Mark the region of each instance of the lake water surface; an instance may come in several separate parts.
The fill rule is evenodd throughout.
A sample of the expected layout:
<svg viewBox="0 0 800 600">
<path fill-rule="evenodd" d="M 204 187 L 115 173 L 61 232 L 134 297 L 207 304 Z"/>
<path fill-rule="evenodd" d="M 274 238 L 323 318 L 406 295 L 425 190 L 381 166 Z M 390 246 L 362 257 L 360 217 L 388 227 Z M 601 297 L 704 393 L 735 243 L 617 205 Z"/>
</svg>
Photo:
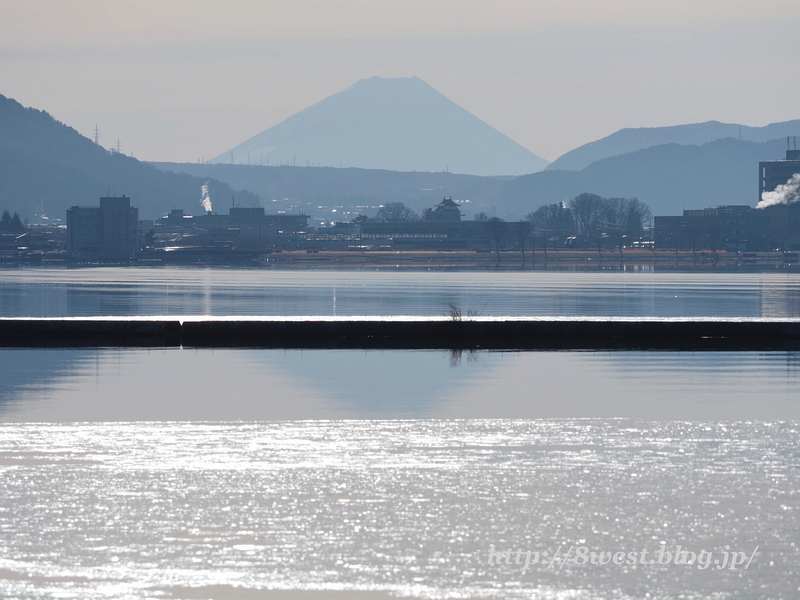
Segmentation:
<svg viewBox="0 0 800 600">
<path fill-rule="evenodd" d="M 268 590 L 371 592 L 423 598 L 800 598 L 800 354 L 795 352 L 501 352 L 134 349 L 0 349 L 0 598 L 270 598 Z M 84 269 L 0 271 L 0 312 L 3 316 L 118 315 L 443 315 L 451 304 L 488 315 L 693 316 L 800 317 L 800 281 L 797 276 L 768 274 L 275 272 L 197 269 Z M 662 560 L 679 546 L 685 553 L 686 561 Z M 625 560 L 619 565 L 602 557 L 621 552 Z M 598 559 L 580 564 L 581 547 Z M 729 568 L 733 554 L 750 560 Z M 498 566 L 490 557 L 512 551 Z"/>
<path fill-rule="evenodd" d="M 778 317 L 800 316 L 800 275 L 787 273 L 735 274 L 726 273 L 598 272 L 467 272 L 287 271 L 181 268 L 100 268 L 67 270 L 25 269 L 0 272 L 0 316 L 190 315 L 445 315 L 452 303 L 465 313 L 471 310 L 487 316 L 639 316 L 672 317 L 713 316 Z"/>
<path fill-rule="evenodd" d="M 0 425 L 0 456 L 3 484 L 0 488 L 0 594 L 12 598 L 92 598 L 215 597 L 210 586 L 229 586 L 231 599 L 257 589 L 381 590 L 421 598 L 795 598 L 800 596 L 797 502 L 800 479 L 797 425 L 784 422 L 695 423 L 624 420 L 425 420 L 403 421 L 175 422 Z M 635 564 L 564 561 L 570 547 L 600 553 L 635 553 Z M 668 561 L 661 559 L 678 548 L 707 557 L 703 564 Z M 512 564 L 489 562 L 492 551 L 513 551 Z M 516 552 L 539 552 L 535 564 L 516 563 Z M 751 558 L 731 570 L 725 552 Z M 195 589 L 190 597 L 179 590 Z"/>
</svg>

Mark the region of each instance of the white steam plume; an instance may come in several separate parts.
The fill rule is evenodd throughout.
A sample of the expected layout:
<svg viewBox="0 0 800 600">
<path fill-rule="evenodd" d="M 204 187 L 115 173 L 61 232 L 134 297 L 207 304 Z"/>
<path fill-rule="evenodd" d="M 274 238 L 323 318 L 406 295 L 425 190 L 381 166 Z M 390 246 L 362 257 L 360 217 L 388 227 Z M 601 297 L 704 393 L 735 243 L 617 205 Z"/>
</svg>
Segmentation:
<svg viewBox="0 0 800 600">
<path fill-rule="evenodd" d="M 771 206 L 786 204 L 791 204 L 800 201 L 800 173 L 794 175 L 784 184 L 778 185 L 774 191 L 768 192 L 763 192 L 760 200 L 756 207 L 758 209 L 762 209 Z"/>
<path fill-rule="evenodd" d="M 206 183 L 201 187 L 202 197 L 200 203 L 205 211 L 210 212 L 212 211 L 212 206 L 208 184 Z"/>
</svg>

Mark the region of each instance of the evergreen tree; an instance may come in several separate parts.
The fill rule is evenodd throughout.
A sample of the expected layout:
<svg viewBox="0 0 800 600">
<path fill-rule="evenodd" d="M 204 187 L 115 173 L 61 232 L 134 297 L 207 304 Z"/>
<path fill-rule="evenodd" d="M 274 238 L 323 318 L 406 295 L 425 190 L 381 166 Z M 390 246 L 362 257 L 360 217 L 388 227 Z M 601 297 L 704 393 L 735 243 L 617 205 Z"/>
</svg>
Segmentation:
<svg viewBox="0 0 800 600">
<path fill-rule="evenodd" d="M 21 233 L 25 231 L 25 227 L 21 221 L 19 214 L 15 212 L 11 218 L 10 227 L 10 231 L 14 232 Z"/>
<path fill-rule="evenodd" d="M 8 210 L 5 210 L 0 218 L 0 231 L 10 233 L 17 233 L 24 232 L 25 228 L 18 214 L 16 211 L 12 217 Z"/>
</svg>

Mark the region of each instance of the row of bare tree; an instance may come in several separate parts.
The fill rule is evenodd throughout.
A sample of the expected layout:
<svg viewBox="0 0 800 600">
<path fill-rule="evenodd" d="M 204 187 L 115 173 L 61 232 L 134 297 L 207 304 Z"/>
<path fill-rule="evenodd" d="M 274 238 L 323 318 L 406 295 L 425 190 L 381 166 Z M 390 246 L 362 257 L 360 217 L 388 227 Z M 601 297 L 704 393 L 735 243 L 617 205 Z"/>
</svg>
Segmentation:
<svg viewBox="0 0 800 600">
<path fill-rule="evenodd" d="M 500 249 L 511 246 L 521 250 L 524 268 L 526 248 L 535 249 L 538 241 L 546 255 L 548 243 L 552 246 L 561 246 L 567 237 L 575 237 L 585 247 L 602 244 L 619 248 L 620 256 L 627 240 L 638 239 L 652 215 L 649 207 L 635 198 L 605 198 L 594 194 L 584 193 L 567 202 L 545 205 L 528 214 L 524 220 L 516 222 L 508 222 L 498 217 L 490 217 L 482 212 L 475 216 L 475 220 L 483 222 L 486 233 L 497 256 L 497 267 L 500 263 Z M 383 204 L 374 219 L 381 221 L 414 221 L 420 218 L 414 211 L 400 202 Z"/>
<path fill-rule="evenodd" d="M 516 247 L 522 251 L 523 268 L 525 261 L 525 249 L 530 239 L 530 248 L 535 249 L 538 240 L 546 255 L 548 242 L 553 246 L 563 245 L 565 239 L 573 236 L 587 246 L 604 244 L 618 248 L 623 259 L 623 248 L 628 240 L 633 241 L 640 237 L 651 216 L 649 207 L 635 198 L 605 198 L 594 194 L 584 193 L 567 202 L 544 205 L 527 215 L 524 221 L 507 222 L 497 217 L 489 217 L 484 213 L 477 214 L 475 219 L 484 222 L 487 234 L 497 255 L 497 265 L 500 265 L 500 248 L 507 245 L 509 236 Z"/>
</svg>

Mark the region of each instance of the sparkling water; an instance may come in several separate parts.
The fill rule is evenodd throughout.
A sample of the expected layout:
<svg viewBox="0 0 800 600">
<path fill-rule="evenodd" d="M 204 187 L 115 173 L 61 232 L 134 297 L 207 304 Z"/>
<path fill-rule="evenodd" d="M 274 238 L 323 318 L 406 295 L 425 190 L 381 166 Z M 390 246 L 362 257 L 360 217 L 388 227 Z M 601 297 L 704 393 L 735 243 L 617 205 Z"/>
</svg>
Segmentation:
<svg viewBox="0 0 800 600">
<path fill-rule="evenodd" d="M 800 598 L 800 389 L 798 352 L 477 352 L 218 350 L 0 349 L 0 598 L 364 598 L 687 598 Z M 197 314 L 202 315 L 445 315 L 451 304 L 486 315 L 800 317 L 800 279 L 786 274 L 290 272 L 198 269 L 37 269 L 0 272 L 1 316 Z"/>
</svg>

